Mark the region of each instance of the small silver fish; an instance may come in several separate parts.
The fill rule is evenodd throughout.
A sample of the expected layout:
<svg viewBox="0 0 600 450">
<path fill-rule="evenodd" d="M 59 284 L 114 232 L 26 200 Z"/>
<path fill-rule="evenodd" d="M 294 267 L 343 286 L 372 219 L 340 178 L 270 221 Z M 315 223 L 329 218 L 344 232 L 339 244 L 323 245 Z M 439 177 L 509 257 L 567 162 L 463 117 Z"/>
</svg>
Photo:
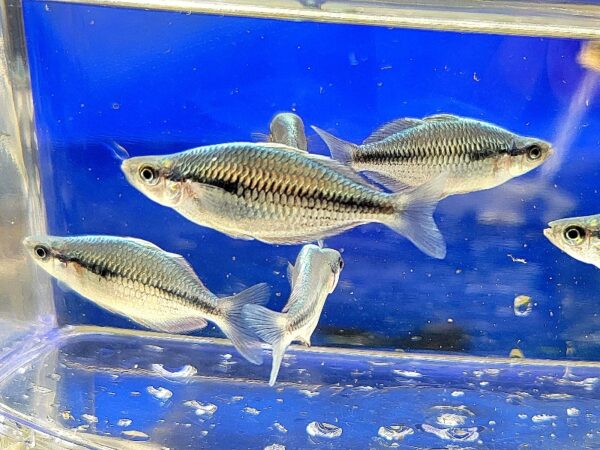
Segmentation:
<svg viewBox="0 0 600 450">
<path fill-rule="evenodd" d="M 544 229 L 544 235 L 549 239 L 551 243 L 572 257 L 582 262 L 590 264 L 600 268 L 600 214 L 596 215 L 568 218 L 553 221 L 549 223 L 549 228 Z"/>
<path fill-rule="evenodd" d="M 40 236 L 26 238 L 23 243 L 34 261 L 47 272 L 71 289 L 109 311 L 123 316 L 149 329 L 172 333 L 182 333 L 204 328 L 209 320 L 217 324 L 244 357 L 254 364 L 262 363 L 260 344 L 252 331 L 248 329 L 242 319 L 242 307 L 246 304 L 264 304 L 270 295 L 267 284 L 258 284 L 232 297 L 218 298 L 205 287 L 186 260 L 182 256 L 166 252 L 149 242 L 138 239 L 107 236 L 88 236 L 66 237 Z"/>
<path fill-rule="evenodd" d="M 256 332 L 259 337 L 272 346 L 273 360 L 269 384 L 273 386 L 277 378 L 281 363 L 286 349 L 294 341 L 299 341 L 309 346 L 311 337 L 317 325 L 327 297 L 336 288 L 344 263 L 339 251 L 310 244 L 303 247 L 296 260 L 295 265 L 288 265 L 288 276 L 291 287 L 291 294 L 287 303 L 280 314 L 258 305 L 246 305 L 243 309 L 243 317 L 250 327 Z"/>
<path fill-rule="evenodd" d="M 270 125 L 270 132 L 267 137 L 269 142 L 283 144 L 300 150 L 307 151 L 307 141 L 304 124 L 301 118 L 297 115 L 293 113 L 279 113 L 272 118 Z"/>
<path fill-rule="evenodd" d="M 526 173 L 542 164 L 553 152 L 550 143 L 531 137 L 523 137 L 492 124 L 477 120 L 446 114 L 438 114 L 421 119 L 407 118 L 399 119 L 384 125 L 376 131 L 360 145 L 345 142 L 320 129 L 313 127 L 329 147 L 332 157 L 350 166 L 356 170 L 368 173 L 368 177 L 395 191 L 403 186 L 417 186 L 429 182 L 441 173 L 449 174 L 442 197 L 493 188 L 515 177 Z"/>
<path fill-rule="evenodd" d="M 378 191 L 351 169 L 331 159 L 278 144 L 266 143 L 230 143 L 201 147 L 172 155 L 133 157 L 122 162 L 122 169 L 128 181 L 152 200 L 174 209 L 193 222 L 218 230 L 236 238 L 255 239 L 268 243 L 285 244 L 310 243 L 369 222 L 382 223 L 405 236 L 424 252 L 439 259 L 445 256 L 445 244 L 432 216 L 445 181 L 443 176 L 435 179 L 429 184 L 395 194 Z"/>
</svg>

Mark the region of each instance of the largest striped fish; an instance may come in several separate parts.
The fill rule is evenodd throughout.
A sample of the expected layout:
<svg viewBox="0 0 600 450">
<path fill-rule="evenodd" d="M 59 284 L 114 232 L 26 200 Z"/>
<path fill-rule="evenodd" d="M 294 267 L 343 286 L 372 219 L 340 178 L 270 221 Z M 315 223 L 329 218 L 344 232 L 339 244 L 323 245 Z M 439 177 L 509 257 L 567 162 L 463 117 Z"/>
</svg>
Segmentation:
<svg viewBox="0 0 600 450">
<path fill-rule="evenodd" d="M 428 185 L 394 194 L 378 191 L 352 170 L 331 159 L 274 143 L 230 143 L 201 147 L 171 155 L 134 157 L 123 161 L 122 169 L 130 183 L 154 201 L 174 209 L 193 222 L 218 230 L 236 238 L 260 240 L 267 243 L 288 244 L 306 243 L 334 235 L 359 225 L 371 222 L 383 223 L 406 237 L 427 254 L 439 258 L 445 257 L 445 243 L 433 219 L 432 215 L 444 184 L 443 176 Z"/>
<path fill-rule="evenodd" d="M 345 142 L 322 130 L 313 127 L 329 147 L 333 157 L 359 171 L 368 171 L 371 178 L 393 188 L 395 184 L 416 186 L 429 182 L 441 173 L 447 173 L 448 177 L 442 197 L 493 188 L 515 177 L 526 173 L 542 164 L 553 152 L 550 144 L 537 138 L 521 136 L 490 123 L 448 114 L 439 114 L 421 119 L 411 118 L 398 119 L 379 128 L 360 145 Z"/>
</svg>

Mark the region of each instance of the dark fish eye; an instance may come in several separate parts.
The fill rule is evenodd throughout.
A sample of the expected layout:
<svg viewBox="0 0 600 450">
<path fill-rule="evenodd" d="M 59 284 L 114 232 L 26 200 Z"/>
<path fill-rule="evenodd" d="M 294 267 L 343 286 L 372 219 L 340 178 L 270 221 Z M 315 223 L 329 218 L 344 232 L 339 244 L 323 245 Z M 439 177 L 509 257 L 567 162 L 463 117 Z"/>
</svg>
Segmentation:
<svg viewBox="0 0 600 450">
<path fill-rule="evenodd" d="M 156 169 L 150 166 L 146 165 L 145 166 L 141 166 L 139 170 L 139 174 L 142 180 L 148 184 L 155 184 L 158 180 L 158 173 Z"/>
<path fill-rule="evenodd" d="M 529 147 L 527 151 L 527 155 L 530 160 L 535 160 L 539 159 L 542 155 L 542 150 L 540 146 L 536 145 L 533 145 Z"/>
<path fill-rule="evenodd" d="M 41 245 L 39 245 L 34 248 L 34 252 L 38 258 L 42 259 L 43 260 L 47 258 L 49 254 L 49 252 L 47 248 Z"/>
<path fill-rule="evenodd" d="M 578 226 L 568 226 L 564 231 L 564 236 L 567 241 L 573 244 L 580 244 L 583 240 L 585 236 L 585 231 L 582 227 Z"/>
<path fill-rule="evenodd" d="M 338 263 L 339 271 L 343 270 L 344 266 L 344 261 L 342 257 L 340 257 Z"/>
</svg>

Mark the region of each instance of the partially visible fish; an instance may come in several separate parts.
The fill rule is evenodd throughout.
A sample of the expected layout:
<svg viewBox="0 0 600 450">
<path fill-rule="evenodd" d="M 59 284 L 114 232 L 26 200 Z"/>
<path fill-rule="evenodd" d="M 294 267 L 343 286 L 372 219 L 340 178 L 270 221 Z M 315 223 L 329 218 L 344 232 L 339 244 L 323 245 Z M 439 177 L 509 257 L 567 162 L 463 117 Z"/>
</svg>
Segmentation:
<svg viewBox="0 0 600 450">
<path fill-rule="evenodd" d="M 76 292 L 111 312 L 121 315 L 149 329 L 172 333 L 183 333 L 204 328 L 209 320 L 217 324 L 244 357 L 254 364 L 262 363 L 260 344 L 253 332 L 247 328 L 242 319 L 242 307 L 246 304 L 264 304 L 270 295 L 267 284 L 258 284 L 232 297 L 218 298 L 204 286 L 189 264 L 182 256 L 166 252 L 153 244 L 139 239 L 108 236 L 88 236 L 66 237 L 40 236 L 26 238 L 23 243 L 34 261 L 47 272 Z"/>
<path fill-rule="evenodd" d="M 581 65 L 587 69 L 595 71 L 600 73 L 600 40 L 596 40 L 594 41 L 587 41 L 583 43 L 579 53 L 577 57 L 577 61 Z"/>
<path fill-rule="evenodd" d="M 440 197 L 477 191 L 492 188 L 529 171 L 543 163 L 553 152 L 550 144 L 537 138 L 523 137 L 492 124 L 477 120 L 446 114 L 438 114 L 421 119 L 411 118 L 398 119 L 382 126 L 360 145 L 345 142 L 318 128 L 313 127 L 329 147 L 332 157 L 359 171 L 365 171 L 369 177 L 394 191 L 406 186 L 418 186 L 429 182 L 441 173 L 448 173 L 446 185 Z"/>
<path fill-rule="evenodd" d="M 294 341 L 299 341 L 309 346 L 311 337 L 317 325 L 327 297 L 336 287 L 344 264 L 340 253 L 333 249 L 323 248 L 310 244 L 303 247 L 296 260 L 295 265 L 288 266 L 288 276 L 291 287 L 291 294 L 287 303 L 280 314 L 259 305 L 246 305 L 243 309 L 243 317 L 260 338 L 271 345 L 273 361 L 269 384 L 273 386 L 277 378 L 282 360 L 286 349 Z"/>
<path fill-rule="evenodd" d="M 260 133 L 254 133 L 253 136 L 264 141 L 281 144 L 301 150 L 307 151 L 307 141 L 304 124 L 301 118 L 297 115 L 293 113 L 279 113 L 273 117 L 270 123 L 270 132 L 267 136 Z"/>
<path fill-rule="evenodd" d="M 551 243 L 572 257 L 582 262 L 594 265 L 600 269 L 600 214 L 596 215 L 568 218 L 553 221 L 549 223 L 549 228 L 544 229 L 544 235 L 549 239 Z"/>
<path fill-rule="evenodd" d="M 395 194 L 381 192 L 368 183 L 353 170 L 331 159 L 278 144 L 266 143 L 231 143 L 202 147 L 170 155 L 133 157 L 122 162 L 122 169 L 128 181 L 152 200 L 174 209 L 193 222 L 218 230 L 236 238 L 253 239 L 276 244 L 290 244 L 307 243 L 326 238 L 363 224 L 373 222 L 384 224 L 406 237 L 427 254 L 437 258 L 445 257 L 445 244 L 432 216 L 445 181 L 443 176 L 437 177 L 429 184 Z"/>
</svg>

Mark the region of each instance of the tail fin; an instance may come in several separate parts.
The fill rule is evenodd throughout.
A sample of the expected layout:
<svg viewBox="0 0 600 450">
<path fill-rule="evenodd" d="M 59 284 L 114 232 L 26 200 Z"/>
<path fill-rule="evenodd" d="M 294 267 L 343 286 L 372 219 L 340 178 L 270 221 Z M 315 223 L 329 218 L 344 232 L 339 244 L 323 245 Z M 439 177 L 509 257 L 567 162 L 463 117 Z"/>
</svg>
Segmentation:
<svg viewBox="0 0 600 450">
<path fill-rule="evenodd" d="M 219 325 L 224 334 L 228 337 L 239 352 L 243 356 L 252 363 L 258 365 L 262 364 L 262 356 L 260 343 L 252 331 L 246 325 L 242 316 L 242 310 L 245 305 L 252 305 L 264 304 L 268 300 L 269 294 L 269 287 L 265 282 L 251 287 L 243 291 L 236 295 L 219 300 L 219 305 L 225 317 Z"/>
<path fill-rule="evenodd" d="M 433 258 L 444 259 L 446 255 L 446 244 L 433 218 L 433 214 L 439 201 L 442 196 L 447 176 L 442 174 L 430 182 L 411 190 L 406 190 L 397 194 L 393 194 L 397 201 L 398 209 L 394 219 L 386 225 L 406 237 L 422 251 Z"/>
<path fill-rule="evenodd" d="M 269 385 L 273 386 L 277 378 L 280 367 L 284 354 L 289 342 L 286 342 L 285 328 L 287 321 L 285 314 L 272 311 L 264 307 L 256 305 L 248 305 L 243 308 L 243 316 L 249 327 L 253 329 L 260 338 L 272 346 L 272 355 L 273 359 Z"/>
<path fill-rule="evenodd" d="M 329 148 L 332 158 L 344 164 L 351 164 L 353 157 L 353 152 L 358 146 L 352 143 L 344 141 L 321 129 L 315 126 L 311 126 L 314 131 L 320 136 Z"/>
</svg>

